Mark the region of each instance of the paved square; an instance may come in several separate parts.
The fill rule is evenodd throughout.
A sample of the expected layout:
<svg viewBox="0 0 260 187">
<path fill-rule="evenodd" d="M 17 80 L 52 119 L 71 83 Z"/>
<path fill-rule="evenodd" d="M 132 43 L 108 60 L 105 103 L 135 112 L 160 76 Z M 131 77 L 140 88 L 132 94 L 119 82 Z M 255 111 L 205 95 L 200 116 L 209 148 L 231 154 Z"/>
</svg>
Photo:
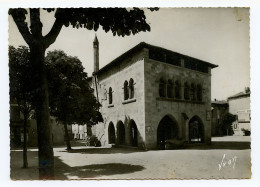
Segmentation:
<svg viewBox="0 0 260 187">
<path fill-rule="evenodd" d="M 212 145 L 196 146 L 190 146 L 180 150 L 155 150 L 145 151 L 134 149 L 112 148 L 101 148 L 73 147 L 73 152 L 67 153 L 64 147 L 54 148 L 55 164 L 55 175 L 57 180 L 80 179 L 215 179 L 246 178 L 250 178 L 251 174 L 250 143 L 250 137 L 221 137 L 212 139 Z M 29 169 L 22 169 L 22 150 L 11 150 L 11 179 L 33 180 L 37 180 L 38 174 L 37 161 L 38 163 L 37 149 L 28 149 L 28 157 Z"/>
</svg>

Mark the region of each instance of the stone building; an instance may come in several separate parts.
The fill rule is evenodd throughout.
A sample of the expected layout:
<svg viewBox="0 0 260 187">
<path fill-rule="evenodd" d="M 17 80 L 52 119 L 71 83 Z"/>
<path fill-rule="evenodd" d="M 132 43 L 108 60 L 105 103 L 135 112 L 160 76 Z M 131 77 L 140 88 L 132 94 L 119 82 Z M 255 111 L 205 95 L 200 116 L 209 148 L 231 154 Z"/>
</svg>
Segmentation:
<svg viewBox="0 0 260 187">
<path fill-rule="evenodd" d="M 251 131 L 250 121 L 251 121 L 250 99 L 250 91 L 248 87 L 247 89 L 246 87 L 245 92 L 241 92 L 232 96 L 231 95 L 228 99 L 229 107 L 229 112 L 232 114 L 237 115 L 237 119 L 233 124 L 234 135 L 244 135 L 244 130 L 249 131 Z"/>
<path fill-rule="evenodd" d="M 92 130 L 94 134 L 98 135 L 102 145 L 112 144 L 130 146 L 134 146 L 146 149 L 156 149 L 165 145 L 165 141 L 171 139 L 185 140 L 189 142 L 201 142 L 210 143 L 211 139 L 211 69 L 217 67 L 216 65 L 184 55 L 159 47 L 142 42 L 121 55 L 99 70 L 99 43 L 96 36 L 93 43 L 94 49 L 94 69 L 93 76 L 89 78 L 90 83 L 95 91 L 96 96 L 102 105 L 101 112 L 105 121 L 94 126 Z"/>
</svg>

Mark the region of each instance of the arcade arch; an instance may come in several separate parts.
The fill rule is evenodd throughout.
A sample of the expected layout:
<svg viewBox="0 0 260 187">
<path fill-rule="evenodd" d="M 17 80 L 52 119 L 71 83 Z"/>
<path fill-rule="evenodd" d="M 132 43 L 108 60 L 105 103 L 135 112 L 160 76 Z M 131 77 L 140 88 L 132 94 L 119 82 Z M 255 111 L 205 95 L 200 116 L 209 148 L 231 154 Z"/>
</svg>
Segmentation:
<svg viewBox="0 0 260 187">
<path fill-rule="evenodd" d="M 178 137 L 178 125 L 176 121 L 173 117 L 170 117 L 169 115 L 165 115 L 167 116 L 163 117 L 158 126 L 157 131 L 157 144 L 159 149 L 165 149 L 165 142 L 166 140 L 175 139 Z"/>
</svg>

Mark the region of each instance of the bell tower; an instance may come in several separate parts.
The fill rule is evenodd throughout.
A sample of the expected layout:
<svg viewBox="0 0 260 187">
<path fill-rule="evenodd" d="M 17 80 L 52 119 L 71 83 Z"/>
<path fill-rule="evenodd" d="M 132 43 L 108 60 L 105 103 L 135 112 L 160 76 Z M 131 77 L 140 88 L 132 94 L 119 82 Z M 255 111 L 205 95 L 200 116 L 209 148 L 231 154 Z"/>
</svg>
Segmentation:
<svg viewBox="0 0 260 187">
<path fill-rule="evenodd" d="M 96 73 L 99 69 L 99 42 L 96 35 L 95 36 L 93 43 L 94 55 L 94 73 Z"/>
</svg>

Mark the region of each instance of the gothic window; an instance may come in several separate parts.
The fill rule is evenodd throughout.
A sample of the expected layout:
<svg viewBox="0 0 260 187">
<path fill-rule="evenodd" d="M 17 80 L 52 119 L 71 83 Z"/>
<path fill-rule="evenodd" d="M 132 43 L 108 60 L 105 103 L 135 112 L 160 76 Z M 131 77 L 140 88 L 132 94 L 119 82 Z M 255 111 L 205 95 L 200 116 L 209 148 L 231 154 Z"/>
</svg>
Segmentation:
<svg viewBox="0 0 260 187">
<path fill-rule="evenodd" d="M 128 81 L 125 81 L 124 84 L 124 100 L 127 100 L 129 97 L 129 92 L 128 85 Z"/>
<path fill-rule="evenodd" d="M 202 87 L 199 83 L 197 86 L 197 97 L 198 101 L 202 101 Z"/>
<path fill-rule="evenodd" d="M 165 82 L 161 77 L 159 84 L 159 96 L 161 97 L 165 97 L 166 96 L 166 92 L 165 91 L 166 88 L 165 85 L 166 87 Z"/>
<path fill-rule="evenodd" d="M 112 104 L 113 100 L 112 92 L 112 88 L 110 86 L 109 91 L 109 104 Z"/>
<path fill-rule="evenodd" d="M 190 92 L 189 94 L 190 89 L 189 84 L 186 82 L 185 81 L 184 88 L 184 98 L 185 100 L 189 100 L 189 96 Z"/>
<path fill-rule="evenodd" d="M 172 80 L 168 80 L 167 89 L 167 97 L 169 98 L 173 98 L 174 94 L 174 89 Z"/>
<path fill-rule="evenodd" d="M 181 92 L 181 86 L 179 81 L 177 79 L 175 82 L 175 98 L 180 99 L 181 97 L 180 90 Z"/>
<path fill-rule="evenodd" d="M 131 78 L 129 82 L 129 97 L 130 99 L 134 98 L 134 82 L 132 78 Z"/>
<path fill-rule="evenodd" d="M 195 86 L 195 85 L 193 82 L 191 85 L 190 92 L 191 100 L 194 100 L 192 101 L 196 100 Z"/>
</svg>

